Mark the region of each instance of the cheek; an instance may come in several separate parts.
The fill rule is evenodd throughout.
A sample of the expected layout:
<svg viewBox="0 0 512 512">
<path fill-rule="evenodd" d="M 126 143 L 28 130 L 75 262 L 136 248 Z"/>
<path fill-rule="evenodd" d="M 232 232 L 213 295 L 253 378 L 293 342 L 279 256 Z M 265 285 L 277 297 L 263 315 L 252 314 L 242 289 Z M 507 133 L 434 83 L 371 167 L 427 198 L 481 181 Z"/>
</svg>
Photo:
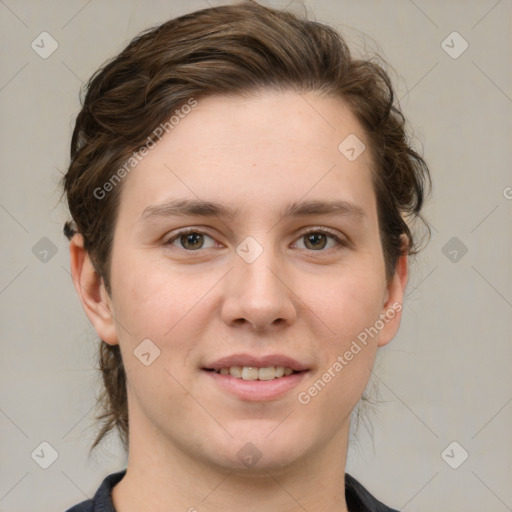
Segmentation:
<svg viewBox="0 0 512 512">
<path fill-rule="evenodd" d="M 215 290 L 222 272 L 199 272 L 191 268 L 181 268 L 173 270 L 165 258 L 149 258 L 143 253 L 136 259 L 117 261 L 116 273 L 112 275 L 113 290 L 116 294 L 113 298 L 120 342 L 125 353 L 132 352 L 144 339 L 149 339 L 155 343 L 160 350 L 159 363 L 165 363 L 170 368 L 183 370 L 197 351 L 201 349 L 201 343 L 214 320 L 217 296 Z"/>
<path fill-rule="evenodd" d="M 196 287 L 192 286 L 185 276 L 176 273 L 171 275 L 163 269 L 161 264 L 145 261 L 141 259 L 130 261 L 126 259 L 122 261 L 118 259 L 113 266 L 112 279 L 113 300 L 116 318 L 121 328 L 119 334 L 121 339 L 127 337 L 133 340 L 148 338 L 160 341 L 186 313 L 190 308 L 192 302 L 198 300 Z"/>
<path fill-rule="evenodd" d="M 301 389 L 298 398 L 299 403 L 308 410 L 316 410 L 321 412 L 321 421 L 331 425 L 338 426 L 345 421 L 360 398 L 369 380 L 375 359 L 378 337 L 372 329 L 378 320 L 382 309 L 382 301 L 385 285 L 385 281 L 379 273 L 372 273 L 367 269 L 359 272 L 353 269 L 349 274 L 340 277 L 338 282 L 329 286 L 324 294 L 317 295 L 315 310 L 329 328 L 325 337 L 315 340 L 318 359 L 320 363 L 317 370 L 305 387 Z"/>
<path fill-rule="evenodd" d="M 375 324 L 381 314 L 386 285 L 383 273 L 377 272 L 368 266 L 362 266 L 358 268 L 353 266 L 327 282 L 322 292 L 317 293 L 312 300 L 311 307 L 325 322 L 328 328 L 328 332 L 333 340 L 332 346 L 339 350 L 352 340 L 356 338 L 361 332 Z"/>
<path fill-rule="evenodd" d="M 174 379 L 174 375 L 181 382 L 189 378 L 192 373 L 189 362 L 198 346 L 192 342 L 200 339 L 202 326 L 195 320 L 202 310 L 200 300 L 204 292 L 200 293 L 203 287 L 196 283 L 192 286 L 187 276 L 165 274 L 158 265 L 139 264 L 132 265 L 126 262 L 117 266 L 118 273 L 113 282 L 115 313 L 118 324 L 118 333 L 123 360 L 132 396 L 136 397 L 140 406 L 147 409 L 147 414 L 151 415 L 151 403 L 147 402 L 147 396 L 152 396 L 156 402 L 163 400 L 167 407 L 185 407 L 187 402 L 185 399 L 186 393 Z M 146 366 L 143 359 L 146 352 L 150 354 L 146 360 L 150 364 Z"/>
</svg>

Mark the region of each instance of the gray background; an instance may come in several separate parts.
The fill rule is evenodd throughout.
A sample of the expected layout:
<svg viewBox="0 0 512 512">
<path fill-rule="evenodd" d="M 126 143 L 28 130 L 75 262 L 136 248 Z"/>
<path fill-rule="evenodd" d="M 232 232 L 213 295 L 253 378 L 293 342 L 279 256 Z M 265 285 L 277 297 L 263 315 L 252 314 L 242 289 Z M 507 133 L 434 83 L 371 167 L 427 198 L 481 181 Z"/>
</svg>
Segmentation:
<svg viewBox="0 0 512 512">
<path fill-rule="evenodd" d="M 343 32 L 357 53 L 376 50 L 391 64 L 400 102 L 414 130 L 417 148 L 422 148 L 433 173 L 434 195 L 425 213 L 434 228 L 429 247 L 414 260 L 401 331 L 394 341 L 381 351 L 374 371 L 380 404 L 367 412 L 374 432 L 361 427 L 350 449 L 347 469 L 387 505 L 408 511 L 512 511 L 512 348 L 510 332 L 512 325 L 512 227 L 511 125 L 512 121 L 512 4 L 511 0 L 450 1 L 437 0 L 351 1 L 317 0 L 304 3 L 317 20 L 332 24 Z M 115 436 L 88 457 L 88 449 L 94 437 L 93 410 L 99 381 L 93 365 L 97 339 L 80 306 L 69 276 L 67 243 L 60 231 L 67 214 L 59 201 L 58 181 L 67 164 L 71 130 L 79 107 L 78 90 L 103 61 L 120 51 L 138 31 L 180 14 L 220 3 L 212 0 L 167 1 L 75 0 L 0 0 L 1 67 L 0 71 L 1 155 L 0 219 L 2 234 L 2 263 L 0 267 L 1 355 L 0 390 L 0 511 L 59 511 L 92 496 L 104 476 L 126 466 Z M 44 60 L 30 45 L 45 30 L 59 43 L 56 51 Z M 39 446 L 45 440 L 59 455 L 46 470 L 39 465 L 50 461 L 51 449 Z M 289 0 L 261 2 L 281 9 L 290 4 Z M 470 45 L 459 57 L 453 58 L 463 47 L 454 30 Z M 301 2 L 297 0 L 288 7 L 301 13 Z M 470 456 L 455 470 L 462 460 L 465 450 Z"/>
</svg>

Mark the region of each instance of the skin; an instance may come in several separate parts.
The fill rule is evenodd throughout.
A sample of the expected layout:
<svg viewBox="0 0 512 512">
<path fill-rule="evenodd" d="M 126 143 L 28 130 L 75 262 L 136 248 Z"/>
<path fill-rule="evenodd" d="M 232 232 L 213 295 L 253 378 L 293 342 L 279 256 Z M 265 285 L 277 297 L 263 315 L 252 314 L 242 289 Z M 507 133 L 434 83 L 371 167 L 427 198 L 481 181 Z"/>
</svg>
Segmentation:
<svg viewBox="0 0 512 512">
<path fill-rule="evenodd" d="M 386 279 L 368 149 L 351 163 L 338 149 L 340 142 L 353 133 L 369 147 L 362 128 L 343 100 L 310 94 L 266 91 L 246 98 L 213 96 L 202 100 L 124 179 L 111 259 L 111 297 L 106 293 L 103 280 L 95 273 L 80 235 L 75 236 L 70 246 L 73 278 L 85 311 L 102 341 L 120 346 L 127 375 L 130 432 L 127 476 L 112 490 L 113 502 L 118 512 L 180 510 L 346 511 L 343 482 L 345 468 L 350 415 L 366 387 L 377 349 L 391 341 L 400 324 L 400 310 L 307 405 L 299 403 L 297 395 L 312 386 L 350 347 L 354 339 L 402 300 L 407 280 L 407 256 L 400 257 L 392 280 Z M 299 385 L 274 400 L 247 401 L 223 391 L 202 368 L 210 361 L 236 353 L 283 354 L 302 362 L 309 370 Z M 150 216 L 141 221 L 145 209 L 175 198 L 208 200 L 238 209 L 236 217 L 206 216 Z M 332 213 L 283 218 L 280 210 L 299 200 L 342 200 L 357 206 L 365 215 Z M 160 349 L 160 356 L 146 367 L 133 353 L 143 339 L 150 339 Z M 248 235 L 255 239 L 264 251 L 253 263 L 247 263 L 235 250 Z M 178 230 L 189 226 L 204 234 L 195 251 L 178 239 L 168 242 Z M 263 456 L 253 467 L 246 467 L 236 455 L 250 441 Z M 318 227 L 333 231 L 345 244 L 323 237 L 316 246 L 309 243 L 304 231 L 318 233 Z"/>
</svg>

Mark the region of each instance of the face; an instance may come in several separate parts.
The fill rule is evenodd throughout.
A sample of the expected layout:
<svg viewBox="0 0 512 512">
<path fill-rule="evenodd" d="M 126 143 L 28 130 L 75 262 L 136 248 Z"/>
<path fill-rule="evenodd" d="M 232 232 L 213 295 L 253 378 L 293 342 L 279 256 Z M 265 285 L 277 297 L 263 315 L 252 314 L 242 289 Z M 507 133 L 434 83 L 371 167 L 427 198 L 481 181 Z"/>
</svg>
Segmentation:
<svg viewBox="0 0 512 512">
<path fill-rule="evenodd" d="M 155 146 L 124 180 L 111 258 L 111 296 L 105 299 L 113 320 L 91 318 L 102 340 L 120 345 L 127 376 L 131 442 L 157 439 L 163 453 L 172 453 L 218 467 L 243 469 L 251 457 L 263 468 L 288 467 L 320 454 L 335 453 L 348 434 L 349 416 L 367 384 L 377 348 L 390 340 L 398 328 L 407 261 L 403 256 L 393 280 L 386 280 L 369 151 L 349 160 L 337 147 L 352 133 L 368 146 L 360 125 L 342 100 L 292 92 L 268 92 L 248 99 L 219 97 L 204 98 Z"/>
</svg>

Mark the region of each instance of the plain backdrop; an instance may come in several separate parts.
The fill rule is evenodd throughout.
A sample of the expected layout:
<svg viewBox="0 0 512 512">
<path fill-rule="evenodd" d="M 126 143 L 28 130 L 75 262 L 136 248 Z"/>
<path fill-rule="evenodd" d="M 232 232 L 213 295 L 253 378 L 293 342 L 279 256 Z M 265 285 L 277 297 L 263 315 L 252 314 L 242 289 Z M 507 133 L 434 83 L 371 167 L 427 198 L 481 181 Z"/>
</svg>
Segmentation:
<svg viewBox="0 0 512 512">
<path fill-rule="evenodd" d="M 401 331 L 394 341 L 379 353 L 374 380 L 378 404 L 365 413 L 371 428 L 360 427 L 351 443 L 347 469 L 385 503 L 403 511 L 498 512 L 512 510 L 512 285 L 512 183 L 511 160 L 512 90 L 512 2 L 508 0 L 393 0 L 389 1 L 271 0 L 261 3 L 302 13 L 304 4 L 311 17 L 340 29 L 358 55 L 377 51 L 388 62 L 401 105 L 413 131 L 416 148 L 424 154 L 433 175 L 433 196 L 425 212 L 432 226 L 432 239 L 424 252 L 413 260 Z M 67 213 L 60 200 L 59 180 L 67 165 L 71 132 L 79 107 L 79 88 L 104 61 L 117 53 L 141 30 L 183 13 L 222 3 L 214 0 L 163 1 L 119 0 L 1 0 L 0 133 L 1 176 L 0 201 L 2 260 L 0 274 L 1 350 L 0 395 L 0 511 L 60 511 L 93 495 L 105 475 L 125 468 L 126 462 L 114 435 L 88 458 L 88 450 L 95 435 L 94 406 L 100 378 L 94 367 L 98 341 L 80 306 L 70 279 L 67 242 L 61 231 Z"/>
</svg>

